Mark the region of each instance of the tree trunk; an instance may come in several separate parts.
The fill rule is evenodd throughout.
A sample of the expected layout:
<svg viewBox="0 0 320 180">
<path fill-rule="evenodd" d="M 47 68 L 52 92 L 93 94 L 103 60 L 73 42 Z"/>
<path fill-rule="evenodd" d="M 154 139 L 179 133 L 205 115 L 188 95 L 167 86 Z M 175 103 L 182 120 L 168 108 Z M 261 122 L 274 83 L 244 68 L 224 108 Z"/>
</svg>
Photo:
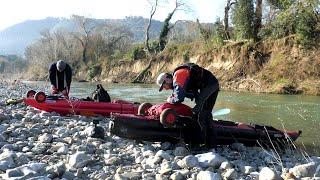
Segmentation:
<svg viewBox="0 0 320 180">
<path fill-rule="evenodd" d="M 144 78 L 146 73 L 148 72 L 151 67 L 151 66 L 153 59 L 154 58 L 151 58 L 148 65 L 144 70 L 139 73 L 137 77 L 135 77 L 135 79 L 131 82 L 134 83 L 143 83 L 143 78 Z"/>
<path fill-rule="evenodd" d="M 262 0 L 257 0 L 256 3 L 255 17 L 254 26 L 253 25 L 254 29 L 253 30 L 254 40 L 257 41 L 259 40 L 258 34 L 261 28 L 262 14 Z"/>
<path fill-rule="evenodd" d="M 150 13 L 150 15 L 146 29 L 145 36 L 145 48 L 149 57 L 151 56 L 150 48 L 149 43 L 149 31 L 150 29 L 153 16 L 155 13 L 157 9 L 158 4 L 158 0 L 156 0 L 155 3 L 154 7 L 153 5 Z"/>
<path fill-rule="evenodd" d="M 224 17 L 224 33 L 225 31 L 226 40 L 229 40 L 230 39 L 229 26 L 229 11 L 232 5 L 236 3 L 234 2 L 231 3 L 231 0 L 227 0 L 227 4 L 225 8 Z"/>
</svg>

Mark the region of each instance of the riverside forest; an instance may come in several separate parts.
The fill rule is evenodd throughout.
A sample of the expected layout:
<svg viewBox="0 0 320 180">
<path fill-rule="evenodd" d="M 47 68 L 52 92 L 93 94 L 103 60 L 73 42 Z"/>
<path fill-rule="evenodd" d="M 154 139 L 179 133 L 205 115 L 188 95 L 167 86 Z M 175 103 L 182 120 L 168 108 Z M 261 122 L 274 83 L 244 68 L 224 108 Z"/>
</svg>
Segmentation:
<svg viewBox="0 0 320 180">
<path fill-rule="evenodd" d="M 216 19 L 215 23 L 205 23 L 179 20 L 175 22 L 171 22 L 172 17 L 179 11 L 185 11 L 188 5 L 181 1 L 176 1 L 176 5 L 162 22 L 152 19 L 157 10 L 158 3 L 152 4 L 149 19 L 140 17 L 128 17 L 122 20 L 94 19 L 82 16 L 73 15 L 70 19 L 65 19 L 68 26 L 52 29 L 42 29 L 40 38 L 26 47 L 23 56 L 11 55 L 1 55 L 0 60 L 0 71 L 3 75 L 15 73 L 15 77 L 30 80 L 48 80 L 47 70 L 50 64 L 58 59 L 64 59 L 73 66 L 74 79 L 79 80 L 117 82 L 153 83 L 159 72 L 170 72 L 179 64 L 186 62 L 194 62 L 207 68 L 217 76 L 223 89 L 228 90 L 292 94 L 301 94 L 320 95 L 320 55 L 319 51 L 320 29 L 319 1 L 315 0 L 269 0 L 265 1 L 259 0 L 226 0 L 225 4 L 224 17 Z"/>
</svg>

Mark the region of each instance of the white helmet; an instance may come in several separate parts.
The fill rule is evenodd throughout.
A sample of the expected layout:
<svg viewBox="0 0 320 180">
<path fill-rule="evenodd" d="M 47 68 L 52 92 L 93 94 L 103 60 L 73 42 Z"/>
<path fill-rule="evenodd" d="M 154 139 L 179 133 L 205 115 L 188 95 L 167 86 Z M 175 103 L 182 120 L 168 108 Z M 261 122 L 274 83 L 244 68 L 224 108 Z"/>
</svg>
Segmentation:
<svg viewBox="0 0 320 180">
<path fill-rule="evenodd" d="M 57 70 L 61 72 L 62 71 L 66 68 L 66 64 L 65 61 L 61 60 L 59 60 L 59 62 L 58 60 L 56 64 Z"/>
<path fill-rule="evenodd" d="M 173 82 L 172 77 L 172 75 L 168 73 L 161 73 L 157 78 L 156 82 L 159 87 L 160 85 L 159 91 L 162 91 L 163 87 L 164 84 L 167 83 L 171 83 Z"/>
</svg>

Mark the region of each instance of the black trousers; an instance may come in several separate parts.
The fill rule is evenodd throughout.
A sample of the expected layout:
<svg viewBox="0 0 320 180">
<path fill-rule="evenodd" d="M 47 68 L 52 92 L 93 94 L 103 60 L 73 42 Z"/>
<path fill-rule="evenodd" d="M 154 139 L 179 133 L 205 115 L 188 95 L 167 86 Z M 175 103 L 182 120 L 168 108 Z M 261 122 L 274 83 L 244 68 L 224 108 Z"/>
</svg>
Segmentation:
<svg viewBox="0 0 320 180">
<path fill-rule="evenodd" d="M 211 82 L 209 79 L 209 83 L 204 88 L 200 89 L 200 93 L 198 97 L 196 99 L 196 104 L 194 108 L 193 107 L 193 112 L 194 114 L 193 119 L 197 121 L 198 126 L 195 130 L 199 140 L 199 144 L 203 144 L 208 145 L 207 133 L 210 121 L 212 121 L 213 120 L 212 111 L 216 101 L 218 95 L 219 89 L 219 84 L 213 78 Z"/>
</svg>

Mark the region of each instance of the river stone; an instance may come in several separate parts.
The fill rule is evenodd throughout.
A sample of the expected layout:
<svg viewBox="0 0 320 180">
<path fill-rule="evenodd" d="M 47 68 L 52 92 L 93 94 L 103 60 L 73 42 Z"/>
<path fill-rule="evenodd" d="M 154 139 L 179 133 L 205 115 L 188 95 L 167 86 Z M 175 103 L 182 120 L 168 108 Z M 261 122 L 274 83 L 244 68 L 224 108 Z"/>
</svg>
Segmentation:
<svg viewBox="0 0 320 180">
<path fill-rule="evenodd" d="M 13 160 L 11 161 L 6 161 L 8 160 L 4 161 L 0 161 L 0 170 L 2 171 L 6 171 L 8 169 L 14 168 L 15 167 L 15 163 L 14 165 Z"/>
<path fill-rule="evenodd" d="M 5 144 L 1 147 L 1 151 L 4 151 L 6 149 L 12 151 L 16 150 L 16 146 L 12 144 Z"/>
<path fill-rule="evenodd" d="M 231 143 L 230 149 L 235 150 L 240 152 L 244 152 L 246 149 L 246 147 L 241 143 L 233 143 L 232 145 Z"/>
<path fill-rule="evenodd" d="M 22 170 L 15 168 L 14 169 L 10 169 L 6 171 L 5 178 L 5 179 L 9 179 L 17 177 L 21 177 L 24 176 L 24 173 L 20 171 Z"/>
<path fill-rule="evenodd" d="M 4 132 L 5 130 L 6 132 L 7 127 L 6 127 L 2 125 L 0 125 L 0 134 Z"/>
<path fill-rule="evenodd" d="M 223 178 L 226 179 L 236 179 L 238 175 L 236 170 L 234 169 L 228 169 L 223 173 L 222 174 Z"/>
<path fill-rule="evenodd" d="M 241 168 L 240 166 L 241 172 L 243 172 L 245 174 L 249 174 L 254 171 L 254 168 L 251 166 L 242 166 Z"/>
<path fill-rule="evenodd" d="M 154 155 L 160 157 L 164 159 L 169 160 L 173 157 L 172 156 L 166 152 L 162 150 L 160 150 Z"/>
<path fill-rule="evenodd" d="M 293 173 L 293 175 L 299 178 L 306 177 L 313 177 L 316 172 L 317 167 L 315 163 L 313 162 L 309 163 L 296 166 L 290 169 L 289 172 Z"/>
<path fill-rule="evenodd" d="M 108 165 L 112 165 L 117 163 L 118 162 L 118 158 L 116 157 L 111 157 L 106 159 L 105 160 L 105 164 Z"/>
<path fill-rule="evenodd" d="M 162 150 L 166 150 L 171 149 L 169 148 L 173 145 L 169 142 L 165 142 L 161 144 L 161 148 Z"/>
<path fill-rule="evenodd" d="M 189 156 L 184 157 L 182 160 L 178 161 L 178 165 L 183 168 L 191 168 L 195 167 L 199 165 L 198 158 L 196 158 L 196 157 L 192 155 L 187 155 Z"/>
<path fill-rule="evenodd" d="M 75 174 L 69 171 L 65 171 L 63 175 L 62 174 L 62 179 L 70 180 L 75 179 Z"/>
<path fill-rule="evenodd" d="M 214 173 L 210 171 L 200 171 L 197 175 L 196 179 L 199 180 L 221 180 L 223 179 L 219 173 Z"/>
<path fill-rule="evenodd" d="M 142 154 L 145 158 L 146 157 L 153 156 L 154 154 L 155 153 L 151 150 L 145 150 L 147 151 L 143 151 Z"/>
<path fill-rule="evenodd" d="M 78 152 L 74 153 L 76 154 L 71 155 L 69 159 L 68 164 L 70 167 L 79 168 L 81 168 L 85 166 L 91 161 L 91 157 L 89 156 L 84 152 L 80 152 L 82 151 Z"/>
<path fill-rule="evenodd" d="M 190 152 L 184 147 L 176 147 L 174 151 L 174 155 L 177 156 L 185 156 L 190 154 Z"/>
<path fill-rule="evenodd" d="M 63 138 L 68 136 L 69 134 L 68 135 L 68 130 L 66 128 L 62 127 L 61 127 L 57 129 L 56 133 L 59 137 Z"/>
<path fill-rule="evenodd" d="M 212 167 L 219 167 L 223 161 L 226 161 L 226 159 L 218 154 L 211 152 L 207 152 L 209 153 L 197 154 L 196 156 L 198 159 L 199 165 L 204 168 L 209 167 L 209 166 Z"/>
<path fill-rule="evenodd" d="M 219 168 L 220 169 L 224 170 L 232 168 L 232 164 L 227 161 L 223 161 L 225 162 L 222 162 Z"/>
<path fill-rule="evenodd" d="M 163 174 L 167 174 L 173 170 L 172 168 L 172 164 L 171 166 L 170 162 L 164 162 L 163 164 L 162 162 L 159 173 L 163 175 Z"/>
<path fill-rule="evenodd" d="M 142 173 L 140 172 L 124 172 L 126 173 L 122 173 L 121 176 L 121 177 L 125 179 L 136 180 L 140 180 L 142 176 Z"/>
<path fill-rule="evenodd" d="M 280 175 L 279 175 L 273 170 L 268 167 L 263 167 L 260 172 L 259 175 L 259 180 L 279 180 L 281 179 Z"/>
<path fill-rule="evenodd" d="M 51 134 L 46 133 L 38 137 L 38 141 L 41 143 L 51 143 L 53 139 L 53 138 L 52 134 Z"/>
<path fill-rule="evenodd" d="M 176 172 L 172 174 L 171 173 L 170 178 L 172 180 L 184 180 L 185 178 L 180 172 Z"/>
<path fill-rule="evenodd" d="M 69 150 L 67 145 L 66 147 L 65 145 L 61 147 L 57 150 L 57 153 L 65 155 L 68 154 Z"/>
</svg>

